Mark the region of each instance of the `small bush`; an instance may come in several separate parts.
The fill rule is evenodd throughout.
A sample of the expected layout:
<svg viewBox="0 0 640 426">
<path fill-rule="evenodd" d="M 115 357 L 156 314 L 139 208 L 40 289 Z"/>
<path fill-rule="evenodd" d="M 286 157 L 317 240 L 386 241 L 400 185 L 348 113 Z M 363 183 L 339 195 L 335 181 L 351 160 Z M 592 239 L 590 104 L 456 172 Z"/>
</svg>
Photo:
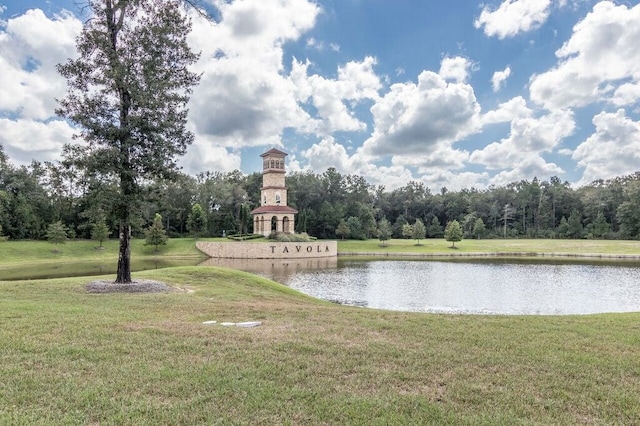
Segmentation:
<svg viewBox="0 0 640 426">
<path fill-rule="evenodd" d="M 274 240 L 280 242 L 307 242 L 314 241 L 318 238 L 310 236 L 305 232 L 298 234 L 287 233 L 277 232 L 273 233 L 269 235 L 269 240 Z"/>
</svg>

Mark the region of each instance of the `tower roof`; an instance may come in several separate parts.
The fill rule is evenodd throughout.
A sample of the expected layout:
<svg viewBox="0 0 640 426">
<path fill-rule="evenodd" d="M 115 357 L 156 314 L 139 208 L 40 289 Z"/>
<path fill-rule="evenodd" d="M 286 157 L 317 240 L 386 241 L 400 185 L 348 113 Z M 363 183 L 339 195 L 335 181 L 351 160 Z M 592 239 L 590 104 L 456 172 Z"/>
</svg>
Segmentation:
<svg viewBox="0 0 640 426">
<path fill-rule="evenodd" d="M 261 153 L 261 157 L 271 156 L 284 157 L 288 155 L 288 154 L 281 151 L 277 149 L 273 148 L 262 154 Z"/>
<path fill-rule="evenodd" d="M 295 214 L 299 211 L 288 206 L 272 205 L 266 205 L 264 206 L 260 206 L 250 212 L 253 215 L 259 214 L 280 213 L 291 213 Z"/>
</svg>

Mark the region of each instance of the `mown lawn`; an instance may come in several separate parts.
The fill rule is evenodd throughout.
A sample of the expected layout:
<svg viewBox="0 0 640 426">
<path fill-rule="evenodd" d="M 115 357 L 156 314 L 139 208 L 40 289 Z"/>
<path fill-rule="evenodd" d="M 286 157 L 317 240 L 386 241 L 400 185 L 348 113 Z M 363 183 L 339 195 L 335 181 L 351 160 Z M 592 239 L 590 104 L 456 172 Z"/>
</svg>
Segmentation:
<svg viewBox="0 0 640 426">
<path fill-rule="evenodd" d="M 102 248 L 97 241 L 89 240 L 70 240 L 63 244 L 53 244 L 46 241 L 0 241 L 0 266 L 13 264 L 45 262 L 71 262 L 87 260 L 117 260 L 118 254 L 118 240 L 112 239 L 103 242 Z M 196 240 L 192 238 L 168 239 L 167 245 L 158 247 L 158 251 L 154 246 L 145 245 L 145 239 L 131 239 L 131 252 L 132 258 L 141 257 L 207 257 L 194 247 Z"/>
<path fill-rule="evenodd" d="M 304 296 L 286 287 L 249 274 L 212 267 L 180 267 L 135 274 L 140 277 L 162 280 L 191 291 L 167 294 L 87 294 L 83 286 L 91 279 L 81 278 L 0 283 L 0 424 L 502 424 L 636 424 L 640 423 L 640 314 L 615 314 L 584 316 L 463 316 L 392 312 L 334 305 Z M 201 324 L 205 321 L 264 321 L 262 326 L 250 329 Z"/>
<path fill-rule="evenodd" d="M 418 246 L 416 240 L 398 239 L 387 241 L 384 246 L 377 238 L 363 241 L 355 240 L 338 240 L 338 250 L 340 254 L 358 253 L 385 254 L 399 253 L 418 254 L 466 255 L 475 253 L 532 254 L 548 253 L 575 254 L 640 255 L 640 241 L 594 240 L 541 240 L 533 239 L 465 240 L 458 242 L 453 249 L 450 243 L 442 239 L 423 239 Z M 55 245 L 44 241 L 8 241 L 0 242 L 0 267 L 10 265 L 44 262 L 61 263 L 93 260 L 108 261 L 116 261 L 118 254 L 118 240 L 105 241 L 101 249 L 96 241 L 86 240 L 72 240 L 64 244 Z M 196 257 L 205 258 L 206 256 L 195 248 L 196 239 L 191 238 L 169 239 L 166 246 L 160 246 L 156 252 L 154 246 L 146 246 L 143 239 L 132 239 L 132 259 L 163 257 L 167 258 Z M 203 241 L 231 241 L 223 238 L 203 239 Z"/>
<path fill-rule="evenodd" d="M 464 240 L 455 243 L 455 248 L 451 248 L 453 244 L 443 239 L 421 239 L 418 245 L 416 240 L 404 239 L 395 239 L 388 241 L 383 245 L 379 240 L 372 239 L 364 241 L 348 240 L 338 240 L 338 250 L 340 254 L 353 253 L 376 253 L 381 254 L 388 253 L 441 254 L 448 255 L 478 253 L 531 254 L 553 253 L 566 254 L 603 254 L 640 255 L 640 241 L 634 240 L 575 240 L 553 239 L 510 239 Z"/>
</svg>

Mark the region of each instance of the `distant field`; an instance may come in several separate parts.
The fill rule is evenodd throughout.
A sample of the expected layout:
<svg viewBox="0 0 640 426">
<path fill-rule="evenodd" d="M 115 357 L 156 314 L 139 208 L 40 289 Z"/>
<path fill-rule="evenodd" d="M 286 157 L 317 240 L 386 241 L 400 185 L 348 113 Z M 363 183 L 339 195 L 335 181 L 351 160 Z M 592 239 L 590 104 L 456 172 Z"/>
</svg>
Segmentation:
<svg viewBox="0 0 640 426">
<path fill-rule="evenodd" d="M 99 245 L 96 241 L 88 240 L 70 240 L 63 244 L 55 245 L 45 241 L 8 241 L 0 242 L 0 265 L 7 264 L 46 262 L 71 262 L 79 260 L 117 260 L 118 254 L 118 240 L 103 241 L 103 249 L 98 249 Z M 181 238 L 179 239 L 169 239 L 166 246 L 159 246 L 158 251 L 152 246 L 144 246 L 144 239 L 132 239 L 131 244 L 131 257 L 207 257 L 195 248 L 195 239 L 189 238 Z"/>
<path fill-rule="evenodd" d="M 418 246 L 415 240 L 397 239 L 387 241 L 386 246 L 382 246 L 380 240 L 373 239 L 365 241 L 338 240 L 338 250 L 340 254 L 351 253 L 383 254 L 388 253 L 436 254 L 449 255 L 477 253 L 522 253 L 596 254 L 640 256 L 640 241 L 588 240 L 544 240 L 532 239 L 466 240 L 456 243 L 455 248 L 451 248 L 451 244 L 443 239 L 423 239 Z M 118 240 L 105 240 L 103 249 L 98 249 L 98 243 L 90 240 L 70 240 L 66 244 L 54 245 L 45 241 L 8 241 L 0 242 L 0 265 L 14 265 L 24 263 L 52 262 L 63 263 L 83 260 L 116 261 L 118 254 Z M 195 248 L 196 239 L 190 238 L 169 239 L 167 246 L 160 246 L 157 252 L 152 246 L 145 246 L 142 239 L 132 239 L 132 257 L 141 258 L 168 257 L 172 258 L 189 257 L 207 257 Z M 224 238 L 208 238 L 201 241 L 220 241 L 236 243 Z"/>
<path fill-rule="evenodd" d="M 0 424 L 408 424 L 638 424 L 640 420 L 640 368 L 638 360 L 640 314 L 616 314 L 585 316 L 463 316 L 393 312 L 342 306 L 319 301 L 254 275 L 213 267 L 181 267 L 139 273 L 134 276 L 160 280 L 188 289 L 188 293 L 158 294 L 88 294 L 83 289 L 89 277 L 0 283 L 0 385 Z M 248 329 L 202 324 L 206 321 L 263 321 L 263 326 Z"/>
<path fill-rule="evenodd" d="M 451 248 L 451 243 L 441 239 L 428 239 L 420 240 L 420 245 L 416 245 L 416 240 L 398 239 L 387 241 L 386 246 L 382 246 L 380 241 L 371 239 L 366 241 L 344 240 L 338 240 L 338 253 L 357 253 L 361 252 L 372 253 L 440 253 L 449 255 L 460 253 L 533 253 L 539 254 L 546 253 L 579 254 L 607 254 L 640 255 L 640 241 L 598 240 L 532 239 L 507 239 L 465 240 L 456 243 L 455 248 Z"/>
</svg>

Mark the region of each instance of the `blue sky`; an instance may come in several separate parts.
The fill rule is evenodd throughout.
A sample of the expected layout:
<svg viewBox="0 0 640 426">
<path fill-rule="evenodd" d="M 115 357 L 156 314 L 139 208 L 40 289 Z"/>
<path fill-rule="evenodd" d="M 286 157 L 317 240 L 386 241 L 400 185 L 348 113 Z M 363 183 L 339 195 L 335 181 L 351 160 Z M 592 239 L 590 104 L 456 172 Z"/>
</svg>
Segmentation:
<svg viewBox="0 0 640 426">
<path fill-rule="evenodd" d="M 578 186 L 640 170 L 640 42 L 640 6 L 637 1 L 546 0 L 436 1 L 408 0 L 202 0 L 218 19 L 215 25 L 195 17 L 189 44 L 203 55 L 195 68 L 204 75 L 191 100 L 189 126 L 197 138 L 181 162 L 185 172 L 241 170 L 246 173 L 260 170 L 259 154 L 274 146 L 289 153 L 287 170 L 323 172 L 329 167 L 363 176 L 371 183 L 392 189 L 413 180 L 421 181 L 434 191 L 507 184 L 516 181 L 557 176 Z M 15 164 L 57 159 L 63 144 L 69 142 L 74 129 L 54 115 L 55 99 L 64 96 L 65 83 L 55 72 L 55 65 L 74 55 L 74 38 L 83 27 L 74 1 L 0 0 L 0 143 Z"/>
</svg>

